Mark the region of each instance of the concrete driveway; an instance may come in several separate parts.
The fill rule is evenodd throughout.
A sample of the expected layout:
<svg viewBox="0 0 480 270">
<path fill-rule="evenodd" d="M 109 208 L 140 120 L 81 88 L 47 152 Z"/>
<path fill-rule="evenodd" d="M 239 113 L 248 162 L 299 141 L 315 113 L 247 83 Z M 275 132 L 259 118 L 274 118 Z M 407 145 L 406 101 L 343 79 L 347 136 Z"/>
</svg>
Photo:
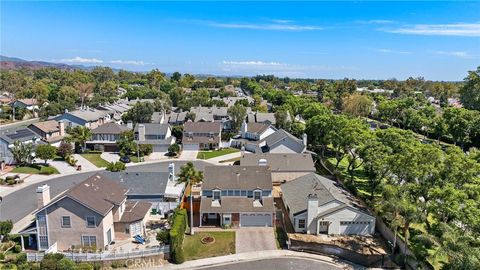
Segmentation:
<svg viewBox="0 0 480 270">
<path fill-rule="evenodd" d="M 270 250 L 277 250 L 276 243 L 274 232 L 272 227 L 250 227 L 248 228 L 240 228 L 236 230 L 236 254 L 240 253 L 257 251 Z"/>
<path fill-rule="evenodd" d="M 103 152 L 100 157 L 108 162 L 115 162 L 119 161 L 120 157 L 118 153 L 110 152 Z"/>
<path fill-rule="evenodd" d="M 179 159 L 184 160 L 196 160 L 197 155 L 199 151 L 195 150 L 183 150 L 180 155 Z"/>
</svg>

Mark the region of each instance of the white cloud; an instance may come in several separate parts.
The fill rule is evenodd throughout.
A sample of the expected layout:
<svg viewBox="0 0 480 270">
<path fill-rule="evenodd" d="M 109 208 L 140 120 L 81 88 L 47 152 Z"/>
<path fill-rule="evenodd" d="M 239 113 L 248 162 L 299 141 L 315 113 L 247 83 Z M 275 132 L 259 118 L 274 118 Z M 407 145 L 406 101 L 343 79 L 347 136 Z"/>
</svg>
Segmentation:
<svg viewBox="0 0 480 270">
<path fill-rule="evenodd" d="M 383 53 L 401 54 L 411 54 L 410 52 L 406 51 L 400 51 L 388 49 L 382 48 L 378 49 L 375 49 L 375 51 Z"/>
<path fill-rule="evenodd" d="M 225 61 L 225 59 L 222 63 L 225 65 L 229 65 L 246 66 L 287 66 L 287 64 L 285 64 L 277 62 L 272 62 L 254 61 Z"/>
<path fill-rule="evenodd" d="M 99 63 L 103 63 L 103 60 L 98 59 L 94 58 L 84 58 L 77 56 L 76 57 L 68 59 L 61 59 L 60 62 L 71 63 L 93 63 L 97 64 Z"/>
<path fill-rule="evenodd" d="M 292 20 L 278 19 L 272 19 L 271 21 L 275 23 L 281 24 L 285 24 L 293 22 Z"/>
<path fill-rule="evenodd" d="M 358 23 L 365 24 L 390 24 L 395 23 L 395 21 L 382 19 L 374 19 L 372 20 L 365 20 L 357 21 Z"/>
<path fill-rule="evenodd" d="M 468 59 L 472 59 L 475 58 L 475 57 L 471 55 L 467 52 L 463 51 L 437 51 L 434 53 L 441 55 L 452 56 L 460 58 Z"/>
<path fill-rule="evenodd" d="M 406 26 L 395 29 L 383 29 L 384 31 L 392 33 L 406 34 L 419 35 L 426 35 L 449 36 L 460 36 L 473 37 L 480 36 L 480 23 L 458 23 L 454 24 L 419 24 L 411 26 Z"/>
<path fill-rule="evenodd" d="M 114 64 L 125 65 L 133 65 L 142 66 L 147 64 L 149 64 L 142 61 L 128 60 L 113 60 L 108 63 Z"/>
<path fill-rule="evenodd" d="M 283 31 L 303 31 L 322 30 L 323 28 L 318 26 L 310 25 L 306 25 L 292 24 L 285 20 L 280 20 L 280 23 L 277 19 L 277 23 L 265 24 L 243 23 L 232 23 L 210 22 L 203 22 L 210 26 L 219 28 L 242 29 L 264 30 Z"/>
</svg>

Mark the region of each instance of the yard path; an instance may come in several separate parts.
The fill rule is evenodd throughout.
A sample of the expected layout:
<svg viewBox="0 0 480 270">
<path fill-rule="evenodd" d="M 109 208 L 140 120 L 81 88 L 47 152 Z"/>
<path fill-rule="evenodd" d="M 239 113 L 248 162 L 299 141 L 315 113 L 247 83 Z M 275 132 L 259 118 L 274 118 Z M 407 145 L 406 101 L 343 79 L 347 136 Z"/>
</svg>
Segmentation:
<svg viewBox="0 0 480 270">
<path fill-rule="evenodd" d="M 77 161 L 77 165 L 81 165 L 82 167 L 82 171 L 89 171 L 98 169 L 95 165 L 80 155 L 78 154 L 74 154 L 74 157 Z"/>
</svg>

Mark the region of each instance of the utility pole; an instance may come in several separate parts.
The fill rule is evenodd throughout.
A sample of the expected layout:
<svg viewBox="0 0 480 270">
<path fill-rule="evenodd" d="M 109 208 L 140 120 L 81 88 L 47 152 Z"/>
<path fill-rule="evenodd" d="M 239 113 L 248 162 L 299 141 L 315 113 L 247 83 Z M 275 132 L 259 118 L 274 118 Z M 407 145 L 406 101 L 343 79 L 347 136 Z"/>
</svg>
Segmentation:
<svg viewBox="0 0 480 270">
<path fill-rule="evenodd" d="M 193 202 L 192 187 L 192 183 L 190 179 L 190 177 L 188 181 L 190 188 L 190 220 L 190 234 L 193 235 L 194 235 L 193 218 Z"/>
</svg>

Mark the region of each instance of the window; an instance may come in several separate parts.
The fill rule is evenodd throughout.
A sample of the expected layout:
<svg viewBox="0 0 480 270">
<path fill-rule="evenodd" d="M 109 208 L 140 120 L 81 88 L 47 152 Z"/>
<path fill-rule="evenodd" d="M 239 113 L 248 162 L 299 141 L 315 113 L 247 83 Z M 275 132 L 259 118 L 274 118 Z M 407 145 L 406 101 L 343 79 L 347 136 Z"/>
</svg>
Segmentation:
<svg viewBox="0 0 480 270">
<path fill-rule="evenodd" d="M 240 192 L 241 194 L 240 190 L 235 190 L 234 193 L 235 196 L 240 196 Z"/>
<path fill-rule="evenodd" d="M 96 236 L 90 236 L 86 235 L 88 236 L 82 236 L 82 245 L 85 246 L 96 246 Z"/>
<path fill-rule="evenodd" d="M 87 216 L 86 219 L 87 227 L 92 228 L 92 227 L 96 227 L 95 217 L 93 216 Z"/>
<path fill-rule="evenodd" d="M 40 249 L 43 249 L 44 250 L 49 248 L 48 241 L 48 236 L 39 236 L 39 243 Z"/>
<path fill-rule="evenodd" d="M 227 196 L 228 192 L 227 194 L 227 190 L 222 190 L 221 193 L 222 196 Z"/>
<path fill-rule="evenodd" d="M 218 191 L 213 191 L 213 200 L 220 200 L 221 198 L 221 192 L 217 190 Z"/>
<path fill-rule="evenodd" d="M 71 226 L 71 221 L 70 216 L 62 216 L 61 223 L 61 227 L 66 228 L 70 228 Z"/>
<path fill-rule="evenodd" d="M 241 196 L 245 197 L 246 195 L 247 197 L 247 191 L 245 190 L 241 190 Z"/>
<path fill-rule="evenodd" d="M 298 228 L 303 229 L 305 228 L 305 219 L 299 219 L 298 222 Z"/>
<path fill-rule="evenodd" d="M 253 192 L 254 198 L 254 200 L 261 200 L 262 194 L 262 192 L 260 191 L 255 191 Z"/>
<path fill-rule="evenodd" d="M 247 194 L 248 198 L 252 198 L 253 196 L 253 191 L 249 190 L 248 192 L 247 190 Z"/>
<path fill-rule="evenodd" d="M 228 190 L 228 196 L 234 196 L 234 191 L 232 190 Z"/>
<path fill-rule="evenodd" d="M 229 222 L 230 221 L 230 217 L 226 217 L 224 218 L 225 222 Z"/>
</svg>

